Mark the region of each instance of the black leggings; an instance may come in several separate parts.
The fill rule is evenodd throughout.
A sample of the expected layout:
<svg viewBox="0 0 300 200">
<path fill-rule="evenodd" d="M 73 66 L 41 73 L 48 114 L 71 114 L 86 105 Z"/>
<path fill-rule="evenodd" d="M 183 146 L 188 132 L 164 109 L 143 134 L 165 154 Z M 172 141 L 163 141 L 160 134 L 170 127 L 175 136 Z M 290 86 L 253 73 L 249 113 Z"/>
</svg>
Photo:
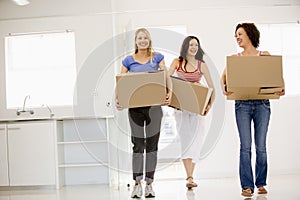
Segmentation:
<svg viewBox="0 0 300 200">
<path fill-rule="evenodd" d="M 157 164 L 157 156 L 158 144 L 160 133 L 162 114 L 162 110 L 160 106 L 154 106 L 150 107 L 130 108 L 128 113 L 131 130 L 131 137 L 133 145 L 133 155 L 132 159 L 133 179 L 135 180 L 139 180 L 143 179 L 144 157 L 144 152 L 146 149 L 146 175 L 145 180 L 148 182 L 152 182 L 154 178 L 155 169 Z"/>
</svg>

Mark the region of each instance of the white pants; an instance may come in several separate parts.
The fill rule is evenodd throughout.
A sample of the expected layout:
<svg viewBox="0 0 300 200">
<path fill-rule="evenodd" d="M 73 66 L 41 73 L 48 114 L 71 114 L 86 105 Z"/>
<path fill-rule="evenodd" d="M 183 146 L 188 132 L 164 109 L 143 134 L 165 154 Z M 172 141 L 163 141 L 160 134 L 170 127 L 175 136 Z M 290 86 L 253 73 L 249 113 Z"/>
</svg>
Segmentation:
<svg viewBox="0 0 300 200">
<path fill-rule="evenodd" d="M 195 163 L 200 161 L 200 154 L 203 142 L 204 142 L 205 138 L 205 117 L 201 116 L 197 114 L 185 111 L 175 110 L 174 115 L 175 115 L 177 131 L 180 137 L 181 149 L 181 159 L 185 159 L 190 158 Z"/>
</svg>

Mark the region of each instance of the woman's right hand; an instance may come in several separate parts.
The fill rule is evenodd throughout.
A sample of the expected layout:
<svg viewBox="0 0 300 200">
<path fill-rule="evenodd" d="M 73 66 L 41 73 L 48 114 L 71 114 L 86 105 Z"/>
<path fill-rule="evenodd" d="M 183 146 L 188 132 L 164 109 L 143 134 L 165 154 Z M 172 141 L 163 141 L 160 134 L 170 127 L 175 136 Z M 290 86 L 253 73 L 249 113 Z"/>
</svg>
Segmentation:
<svg viewBox="0 0 300 200">
<path fill-rule="evenodd" d="M 172 94 L 170 91 L 168 94 L 167 92 L 166 98 L 167 99 L 165 99 L 163 104 L 166 105 L 170 105 L 171 101 L 171 98 Z"/>
<path fill-rule="evenodd" d="M 224 95 L 228 96 L 232 94 L 234 93 L 232 92 L 227 91 L 227 86 L 225 83 L 222 88 L 223 92 Z"/>
</svg>

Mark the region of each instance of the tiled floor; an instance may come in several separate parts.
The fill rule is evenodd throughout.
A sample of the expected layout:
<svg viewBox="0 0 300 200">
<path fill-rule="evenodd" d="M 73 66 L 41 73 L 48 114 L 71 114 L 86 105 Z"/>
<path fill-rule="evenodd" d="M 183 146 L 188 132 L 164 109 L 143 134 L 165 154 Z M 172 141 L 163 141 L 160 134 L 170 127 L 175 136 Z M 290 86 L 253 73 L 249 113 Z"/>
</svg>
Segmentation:
<svg viewBox="0 0 300 200">
<path fill-rule="evenodd" d="M 193 190 L 189 191 L 185 188 L 185 180 L 162 180 L 154 182 L 154 187 L 156 194 L 156 198 L 149 198 L 147 199 L 166 200 L 300 200 L 300 194 L 299 190 L 300 184 L 300 174 L 290 175 L 271 176 L 268 180 L 269 184 L 267 187 L 269 194 L 265 195 L 259 195 L 255 194 L 252 198 L 245 198 L 240 195 L 239 180 L 235 178 L 198 180 L 197 182 L 199 186 Z M 70 186 L 64 187 L 59 190 L 51 189 L 23 190 L 7 191 L 0 191 L 0 200 L 123 200 L 130 199 L 130 189 L 128 189 L 126 185 L 122 186 L 118 189 L 111 188 L 106 185 L 83 185 L 79 186 Z"/>
</svg>

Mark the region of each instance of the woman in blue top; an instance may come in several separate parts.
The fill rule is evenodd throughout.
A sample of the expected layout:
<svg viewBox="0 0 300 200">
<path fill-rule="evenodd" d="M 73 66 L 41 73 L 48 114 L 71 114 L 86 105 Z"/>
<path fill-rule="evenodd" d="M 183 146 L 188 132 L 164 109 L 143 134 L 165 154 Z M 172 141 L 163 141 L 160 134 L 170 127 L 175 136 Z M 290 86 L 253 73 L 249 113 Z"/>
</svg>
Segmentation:
<svg viewBox="0 0 300 200">
<path fill-rule="evenodd" d="M 162 114 L 161 106 L 147 106 L 149 107 L 130 108 L 128 112 L 131 130 L 131 138 L 133 145 L 132 167 L 133 171 L 133 178 L 135 182 L 131 196 L 133 198 L 138 198 L 142 197 L 142 191 L 141 180 L 143 179 L 144 159 L 144 152 L 146 149 L 145 174 L 145 179 L 146 183 L 145 192 L 145 197 L 154 197 L 155 195 L 151 183 L 153 182 L 155 170 L 157 163 L 157 154 L 159 137 L 160 133 Z M 140 28 L 135 33 L 135 50 L 133 54 L 126 57 L 122 62 L 122 66 L 121 73 L 134 72 L 146 72 L 155 71 L 160 69 L 165 70 L 167 74 L 163 55 L 153 51 L 151 38 L 149 32 L 144 28 Z M 170 91 L 169 89 L 164 104 L 168 105 L 170 102 Z M 118 103 L 117 97 L 116 99 L 117 110 L 121 110 L 122 108 Z M 170 79 L 167 75 L 167 85 L 170 85 Z"/>
</svg>

